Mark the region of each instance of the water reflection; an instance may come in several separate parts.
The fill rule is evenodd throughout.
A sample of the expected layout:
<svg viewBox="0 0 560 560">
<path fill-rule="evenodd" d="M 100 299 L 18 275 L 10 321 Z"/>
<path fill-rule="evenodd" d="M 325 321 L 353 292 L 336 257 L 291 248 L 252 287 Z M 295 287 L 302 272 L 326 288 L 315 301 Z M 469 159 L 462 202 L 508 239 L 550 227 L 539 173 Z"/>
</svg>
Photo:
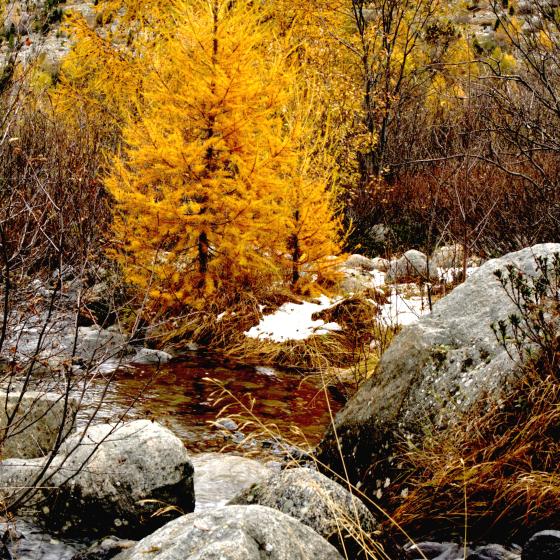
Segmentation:
<svg viewBox="0 0 560 560">
<path fill-rule="evenodd" d="M 133 416 L 149 417 L 167 426 L 185 441 L 186 446 L 193 451 L 218 451 L 226 442 L 223 435 L 212 423 L 223 404 L 216 406 L 211 399 L 217 387 L 205 378 L 213 378 L 239 398 L 250 393 L 255 399 L 253 411 L 258 418 L 266 423 L 275 422 L 281 435 L 288 438 L 292 424 L 297 426 L 312 445 L 318 443 L 330 419 L 325 394 L 317 384 L 295 373 L 276 370 L 268 367 L 223 367 L 204 357 L 192 356 L 160 367 L 144 366 L 123 369 L 117 373 L 109 398 L 113 411 L 120 410 L 134 402 Z M 332 409 L 335 413 L 343 403 L 329 394 Z M 230 412 L 237 412 L 241 410 L 240 406 L 232 405 Z"/>
</svg>

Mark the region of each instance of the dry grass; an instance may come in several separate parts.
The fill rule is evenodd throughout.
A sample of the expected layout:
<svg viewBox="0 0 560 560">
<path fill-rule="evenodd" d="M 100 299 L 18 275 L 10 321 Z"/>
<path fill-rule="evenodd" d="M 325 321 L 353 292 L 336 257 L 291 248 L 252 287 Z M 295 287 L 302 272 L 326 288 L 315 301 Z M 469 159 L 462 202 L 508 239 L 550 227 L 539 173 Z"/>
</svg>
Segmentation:
<svg viewBox="0 0 560 560">
<path fill-rule="evenodd" d="M 412 490 L 404 503 L 397 508 L 395 518 L 412 533 L 427 536 L 436 526 L 440 535 L 454 532 L 462 534 L 465 529 L 465 500 L 467 505 L 468 532 L 470 538 L 512 537 L 519 531 L 523 536 L 540 528 L 555 527 L 560 521 L 560 387 L 554 371 L 542 376 L 534 366 L 529 368 L 526 376 L 501 404 L 480 415 L 472 414 L 469 418 L 445 432 L 426 441 L 423 448 L 405 452 L 404 458 L 411 468 L 412 474 L 406 483 Z"/>
<path fill-rule="evenodd" d="M 278 291 L 267 295 L 245 295 L 243 299 L 203 311 L 194 311 L 177 322 L 163 338 L 162 344 L 175 344 L 180 348 L 182 341 L 187 340 L 201 344 L 209 351 L 226 361 L 248 364 L 271 365 L 308 372 L 321 370 L 338 371 L 343 368 L 352 375 L 332 375 L 333 382 L 349 379 L 356 387 L 370 375 L 380 354 L 388 344 L 395 329 L 380 326 L 377 320 L 378 308 L 375 302 L 365 297 L 357 296 L 344 300 L 333 308 L 317 314 L 313 318 L 322 319 L 326 322 L 335 321 L 342 326 L 342 331 L 324 335 L 312 336 L 304 340 L 293 340 L 280 343 L 265 339 L 248 338 L 243 333 L 259 322 L 263 315 L 272 313 L 285 303 L 301 301 L 288 291 Z M 219 313 L 218 309 L 228 309 L 227 313 Z"/>
</svg>

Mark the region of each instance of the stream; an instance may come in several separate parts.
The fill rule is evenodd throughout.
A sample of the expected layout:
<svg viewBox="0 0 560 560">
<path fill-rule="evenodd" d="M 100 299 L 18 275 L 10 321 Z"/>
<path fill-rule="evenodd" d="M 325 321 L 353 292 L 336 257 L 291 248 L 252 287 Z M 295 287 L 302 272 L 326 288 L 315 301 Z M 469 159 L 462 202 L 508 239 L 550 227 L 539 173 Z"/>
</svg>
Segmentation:
<svg viewBox="0 0 560 560">
<path fill-rule="evenodd" d="M 144 365 L 124 366 L 117 372 L 104 400 L 104 405 L 97 415 L 96 423 L 116 420 L 125 410 L 127 419 L 150 418 L 167 427 L 183 440 L 190 453 L 216 452 L 228 445 L 227 451 L 238 453 L 249 452 L 261 461 L 280 460 L 284 457 L 284 447 L 279 440 L 301 445 L 304 440 L 311 447 L 319 442 L 326 427 L 330 422 L 330 414 L 325 395 L 317 380 L 303 377 L 297 373 L 278 370 L 268 367 L 225 367 L 204 356 L 194 354 L 158 367 Z M 84 547 L 84 543 L 64 540 L 47 534 L 28 520 L 16 519 L 15 529 L 19 536 L 11 550 L 14 560 L 70 560 L 77 551 Z M 248 393 L 253 397 L 252 412 L 261 424 L 271 427 L 270 431 L 244 441 L 251 431 L 224 420 L 221 427 L 214 424 L 223 405 L 230 404 L 229 414 L 243 411 L 243 407 L 229 398 L 217 404 L 212 401 L 218 388 L 217 381 L 241 402 L 249 404 Z M 329 393 L 329 404 L 334 415 L 344 403 Z M 92 407 L 95 403 L 95 396 L 101 393 L 100 387 L 92 387 L 90 399 Z M 13 528 L 0 524 L 1 535 Z M 301 433 L 297 436 L 293 435 L 292 426 L 296 426 Z M 2 553 L 0 544 L 0 558 L 7 558 Z"/>
</svg>

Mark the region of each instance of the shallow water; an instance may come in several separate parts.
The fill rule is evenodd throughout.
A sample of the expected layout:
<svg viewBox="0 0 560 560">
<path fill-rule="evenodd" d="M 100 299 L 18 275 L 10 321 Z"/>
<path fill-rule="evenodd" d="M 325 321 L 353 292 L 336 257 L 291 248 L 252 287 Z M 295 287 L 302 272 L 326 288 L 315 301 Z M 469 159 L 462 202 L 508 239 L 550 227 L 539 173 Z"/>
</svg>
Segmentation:
<svg viewBox="0 0 560 560">
<path fill-rule="evenodd" d="M 217 451 L 233 440 L 242 441 L 244 433 L 233 428 L 231 437 L 212 424 L 224 405 L 231 404 L 228 413 L 241 412 L 243 408 L 230 397 L 217 405 L 215 399 L 219 386 L 207 379 L 213 379 L 245 403 L 249 404 L 249 395 L 254 398 L 252 412 L 262 423 L 277 426 L 271 431 L 288 440 L 294 440 L 290 427 L 296 426 L 310 445 L 318 444 L 330 419 L 325 393 L 318 384 L 296 373 L 277 370 L 269 367 L 241 367 L 229 368 L 218 365 L 207 358 L 195 355 L 158 367 L 140 365 L 120 370 L 117 374 L 108 398 L 109 403 L 104 412 L 105 417 L 133 403 L 131 417 L 149 417 L 165 425 L 180 437 L 191 452 Z M 266 440 L 257 453 L 263 456 L 271 453 L 276 447 Z M 329 393 L 329 401 L 333 414 L 344 404 Z"/>
</svg>

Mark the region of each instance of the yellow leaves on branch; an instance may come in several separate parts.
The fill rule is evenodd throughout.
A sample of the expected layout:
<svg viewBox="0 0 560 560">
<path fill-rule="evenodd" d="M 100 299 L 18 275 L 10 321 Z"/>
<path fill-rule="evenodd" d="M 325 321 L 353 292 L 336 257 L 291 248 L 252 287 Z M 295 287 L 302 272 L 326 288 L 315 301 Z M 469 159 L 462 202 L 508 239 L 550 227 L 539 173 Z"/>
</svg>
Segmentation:
<svg viewBox="0 0 560 560">
<path fill-rule="evenodd" d="M 297 88 L 303 74 L 259 3 L 221 0 L 201 1 L 175 0 L 166 4 L 164 18 L 155 3 L 155 16 L 142 18 L 143 32 L 132 48 L 122 49 L 118 42 L 107 49 L 108 40 L 78 26 L 78 44 L 65 65 L 61 101 L 71 103 L 74 94 L 87 92 L 87 102 L 99 103 L 122 124 L 123 150 L 113 158 L 106 185 L 114 200 L 115 258 L 119 261 L 128 280 L 147 292 L 154 301 L 167 307 L 205 304 L 214 293 L 251 289 L 260 284 L 271 285 L 289 280 L 296 284 L 305 264 L 308 275 L 324 267 L 325 257 L 338 252 L 340 222 L 335 218 L 329 166 L 312 140 L 321 134 Z M 87 52 L 89 66 L 84 68 L 77 60 Z M 132 14 L 137 2 L 128 2 Z"/>
</svg>

